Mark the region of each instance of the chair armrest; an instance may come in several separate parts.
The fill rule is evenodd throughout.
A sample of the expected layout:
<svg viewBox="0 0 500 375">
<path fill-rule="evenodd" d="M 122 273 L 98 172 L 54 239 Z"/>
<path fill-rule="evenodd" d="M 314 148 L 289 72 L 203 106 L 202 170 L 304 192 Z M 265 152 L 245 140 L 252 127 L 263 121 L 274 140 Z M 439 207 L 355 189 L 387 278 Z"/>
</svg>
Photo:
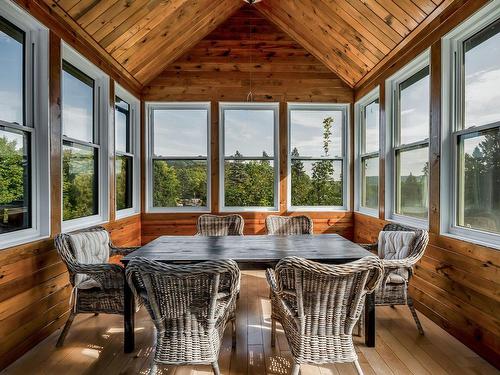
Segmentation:
<svg viewBox="0 0 500 375">
<path fill-rule="evenodd" d="M 110 256 L 122 255 L 125 256 L 131 253 L 139 248 L 140 247 L 116 247 L 112 245 L 110 245 Z"/>
<path fill-rule="evenodd" d="M 269 284 L 272 292 L 278 295 L 282 293 L 282 291 L 277 282 L 276 277 L 275 271 L 272 269 L 268 268 L 266 271 L 266 277 Z"/>
<path fill-rule="evenodd" d="M 124 269 L 120 266 L 116 264 L 102 263 L 104 264 L 83 264 L 79 263 L 72 266 L 73 272 L 86 275 L 90 277 L 100 283 L 103 289 L 122 289 L 124 285 Z"/>
<path fill-rule="evenodd" d="M 415 262 L 410 258 L 406 258 L 404 259 L 382 259 L 382 264 L 385 270 L 386 269 L 390 269 L 392 270 L 402 268 L 411 268 Z"/>
<path fill-rule="evenodd" d="M 378 253 L 378 243 L 375 243 L 371 244 L 358 244 L 358 245 L 371 252 L 375 254 L 376 256 Z"/>
</svg>

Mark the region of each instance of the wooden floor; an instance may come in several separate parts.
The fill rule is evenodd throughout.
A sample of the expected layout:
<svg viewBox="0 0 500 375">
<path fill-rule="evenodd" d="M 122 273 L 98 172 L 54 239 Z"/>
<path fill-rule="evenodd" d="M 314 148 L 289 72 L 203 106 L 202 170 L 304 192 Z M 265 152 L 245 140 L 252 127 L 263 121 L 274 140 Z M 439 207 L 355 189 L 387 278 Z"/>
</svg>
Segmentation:
<svg viewBox="0 0 500 375">
<path fill-rule="evenodd" d="M 55 343 L 60 329 L 1 373 L 22 375 L 41 374 L 148 374 L 153 356 L 153 327 L 146 312 L 142 310 L 137 314 L 136 327 L 136 353 L 123 354 L 123 335 L 122 320 L 119 316 L 105 315 L 96 316 L 81 315 L 76 318 L 63 348 L 55 349 Z M 386 307 L 377 308 L 377 348 L 365 348 L 362 338 L 356 338 L 359 357 L 365 375 L 382 374 L 479 374 L 484 375 L 500 373 L 485 361 L 419 313 L 426 335 L 419 336 L 408 309 L 402 306 L 393 309 Z M 268 288 L 263 272 L 244 272 L 237 319 L 237 348 L 231 352 L 229 327 L 226 333 L 219 361 L 222 374 L 288 374 L 291 369 L 291 357 L 283 331 L 278 330 L 276 349 L 270 348 L 270 303 L 268 299 Z M 302 365 L 302 375 L 323 375 L 356 374 L 353 364 L 335 364 L 318 366 Z M 159 369 L 158 374 L 211 374 L 210 366 L 166 367 Z"/>
</svg>

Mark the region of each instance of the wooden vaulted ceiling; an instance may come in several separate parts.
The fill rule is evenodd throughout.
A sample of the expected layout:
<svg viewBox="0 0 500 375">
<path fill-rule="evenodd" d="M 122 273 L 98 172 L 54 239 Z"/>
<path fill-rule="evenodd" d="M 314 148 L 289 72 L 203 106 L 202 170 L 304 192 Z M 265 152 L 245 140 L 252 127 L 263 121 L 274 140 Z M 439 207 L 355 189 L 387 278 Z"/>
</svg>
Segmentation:
<svg viewBox="0 0 500 375">
<path fill-rule="evenodd" d="M 124 71 L 141 85 L 145 85 L 157 76 L 169 65 L 183 55 L 242 6 L 248 6 L 241 0 L 43 0 L 73 25 L 79 27 L 76 33 L 90 39 Z M 353 87 L 392 51 L 427 18 L 444 8 L 442 3 L 452 3 L 450 0 L 263 0 L 254 6 L 262 14 L 285 32 L 349 85 Z"/>
</svg>

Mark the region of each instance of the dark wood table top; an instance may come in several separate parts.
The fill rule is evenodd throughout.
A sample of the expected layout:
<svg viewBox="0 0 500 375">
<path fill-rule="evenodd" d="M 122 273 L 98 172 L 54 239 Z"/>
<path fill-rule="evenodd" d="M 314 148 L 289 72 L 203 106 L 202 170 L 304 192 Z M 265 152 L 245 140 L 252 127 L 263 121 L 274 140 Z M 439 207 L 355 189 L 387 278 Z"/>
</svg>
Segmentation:
<svg viewBox="0 0 500 375">
<path fill-rule="evenodd" d="M 322 234 L 320 235 L 303 235 L 281 236 L 258 235 L 214 237 L 198 236 L 161 236 L 122 259 L 122 263 L 126 264 L 131 260 L 138 257 L 143 257 L 161 262 L 172 263 L 189 263 L 220 259 L 234 259 L 242 269 L 261 269 L 267 266 L 273 266 L 282 258 L 288 256 L 297 256 L 316 261 L 327 263 L 344 263 L 356 260 L 372 254 L 358 245 L 336 234 Z"/>
</svg>

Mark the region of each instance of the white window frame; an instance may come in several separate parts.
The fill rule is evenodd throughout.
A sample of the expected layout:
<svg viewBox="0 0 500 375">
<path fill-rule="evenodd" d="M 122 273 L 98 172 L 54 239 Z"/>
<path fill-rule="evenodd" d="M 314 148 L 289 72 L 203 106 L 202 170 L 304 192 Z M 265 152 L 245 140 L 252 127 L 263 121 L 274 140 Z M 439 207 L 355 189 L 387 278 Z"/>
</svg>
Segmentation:
<svg viewBox="0 0 500 375">
<path fill-rule="evenodd" d="M 371 91 L 355 103 L 355 174 L 355 211 L 366 215 L 378 217 L 379 213 L 380 201 L 378 198 L 378 208 L 374 209 L 362 206 L 362 177 L 361 164 L 364 158 L 373 158 L 378 157 L 380 162 L 380 137 L 378 141 L 379 149 L 375 152 L 366 153 L 362 150 L 363 144 L 363 128 L 365 125 L 365 111 L 367 106 L 379 98 L 379 120 L 380 118 L 380 87 L 378 86 Z M 379 179 L 378 190 L 380 194 L 380 169 L 379 167 L 378 181 Z M 380 120 L 379 122 L 379 133 L 380 131 Z"/>
<path fill-rule="evenodd" d="M 457 212 L 458 184 L 458 145 L 458 136 L 497 127 L 490 124 L 461 130 L 462 116 L 462 89 L 461 74 L 463 70 L 463 66 L 460 61 L 463 54 L 463 42 L 500 18 L 500 1 L 496 0 L 485 6 L 442 38 L 442 75 L 443 79 L 442 90 L 443 105 L 442 110 L 442 128 L 440 192 L 441 213 L 440 218 L 440 230 L 443 235 L 486 246 L 500 249 L 500 235 L 475 229 L 463 227 L 456 225 Z"/>
<path fill-rule="evenodd" d="M 287 114 L 288 132 L 287 181 L 287 209 L 291 212 L 302 212 L 349 211 L 350 207 L 350 194 L 349 190 L 350 170 L 349 166 L 350 142 L 350 135 L 348 129 L 348 125 L 350 122 L 350 104 L 311 103 L 301 103 L 289 102 Z M 343 114 L 342 135 L 342 157 L 331 157 L 323 158 L 319 157 L 311 160 L 318 160 L 325 159 L 327 160 L 342 161 L 342 180 L 342 199 L 344 204 L 341 206 L 293 206 L 291 203 L 291 155 L 292 151 L 291 142 L 291 112 L 295 110 L 320 111 L 341 111 Z"/>
<path fill-rule="evenodd" d="M 275 102 L 220 102 L 219 105 L 219 207 L 219 212 L 278 212 L 279 210 L 279 136 L 279 103 Z M 268 159 L 273 160 L 275 177 L 274 182 L 274 203 L 273 207 L 268 207 L 250 206 L 246 207 L 236 206 L 225 207 L 225 189 L 224 178 L 225 166 L 224 164 L 226 159 L 234 159 L 225 156 L 225 129 L 224 112 L 226 109 L 231 110 L 246 110 L 250 109 L 261 110 L 273 110 L 274 116 L 274 153 L 273 157 Z M 267 160 L 263 158 L 255 157 L 243 158 L 241 160 Z"/>
<path fill-rule="evenodd" d="M 98 192 L 98 213 L 90 216 L 68 220 L 63 220 L 63 194 L 61 194 L 61 207 L 62 231 L 70 231 L 100 224 L 106 223 L 109 219 L 109 184 L 106 182 L 109 181 L 108 164 L 112 154 L 109 149 L 109 120 L 108 110 L 109 104 L 109 77 L 103 72 L 66 43 L 62 41 L 61 48 L 61 58 L 69 63 L 93 79 L 95 83 L 94 92 L 94 117 L 95 136 L 97 139 L 94 144 L 88 143 L 98 148 Z M 84 145 L 85 142 L 67 137 L 63 135 L 61 141 L 61 151 L 63 141 L 65 140 Z M 61 169 L 62 167 L 62 156 L 61 158 Z M 64 102 L 64 97 L 60 99 Z"/>
<path fill-rule="evenodd" d="M 386 102 L 386 145 L 385 156 L 386 160 L 385 183 L 385 204 L 386 220 L 404 224 L 417 228 L 428 229 L 429 225 L 429 207 L 427 219 L 419 219 L 395 213 L 396 201 L 396 183 L 395 154 L 396 150 L 407 149 L 426 143 L 429 155 L 428 161 L 430 161 L 430 145 L 429 138 L 408 144 L 396 146 L 395 143 L 396 136 L 395 132 L 397 123 L 397 108 L 400 102 L 396 99 L 398 92 L 399 84 L 406 80 L 426 67 L 429 67 L 429 75 L 433 75 L 430 67 L 430 51 L 428 49 L 421 54 L 408 64 L 386 80 L 386 90 L 385 94 Z M 430 135 L 430 122 L 429 124 L 429 137 Z"/>
<path fill-rule="evenodd" d="M 133 161 L 132 164 L 132 190 L 132 207 L 130 208 L 120 210 L 116 209 L 116 219 L 120 219 L 140 213 L 140 179 L 141 173 L 140 146 L 141 142 L 140 125 L 140 112 L 141 104 L 139 99 L 119 85 L 115 83 L 115 98 L 118 96 L 129 104 L 130 108 L 130 152 L 120 152 L 116 150 L 116 144 L 114 148 L 115 155 L 122 155 L 131 157 Z M 116 195 L 116 182 L 115 184 L 115 197 Z M 116 125 L 115 127 L 115 135 L 116 133 Z"/>
<path fill-rule="evenodd" d="M 206 213 L 211 211 L 211 118 L 211 102 L 145 102 L 146 123 L 145 130 L 146 145 L 144 145 L 147 157 L 146 170 L 146 212 L 151 213 L 179 213 L 183 212 L 190 213 Z M 159 109 L 177 110 L 198 109 L 207 110 L 207 154 L 206 158 L 207 162 L 207 203 L 205 207 L 153 207 L 153 174 L 152 176 L 154 138 L 153 125 L 153 111 Z M 195 160 L 198 158 L 192 157 L 162 157 L 166 160 L 184 159 L 191 159 Z M 155 156 L 154 159 L 162 159 Z M 205 158 L 199 159 L 204 160 Z"/>
<path fill-rule="evenodd" d="M 0 2 L 0 15 L 7 20 L 25 32 L 25 125 L 18 125 L 12 124 L 5 127 L 30 133 L 31 141 L 30 151 L 31 157 L 31 228 L 23 229 L 3 234 L 0 234 L 0 249 L 6 248 L 50 237 L 50 211 L 51 207 L 50 194 L 50 143 L 49 120 L 49 70 L 48 55 L 49 45 L 48 41 L 49 35 L 48 29 L 38 22 L 30 15 L 12 2 Z"/>
</svg>

